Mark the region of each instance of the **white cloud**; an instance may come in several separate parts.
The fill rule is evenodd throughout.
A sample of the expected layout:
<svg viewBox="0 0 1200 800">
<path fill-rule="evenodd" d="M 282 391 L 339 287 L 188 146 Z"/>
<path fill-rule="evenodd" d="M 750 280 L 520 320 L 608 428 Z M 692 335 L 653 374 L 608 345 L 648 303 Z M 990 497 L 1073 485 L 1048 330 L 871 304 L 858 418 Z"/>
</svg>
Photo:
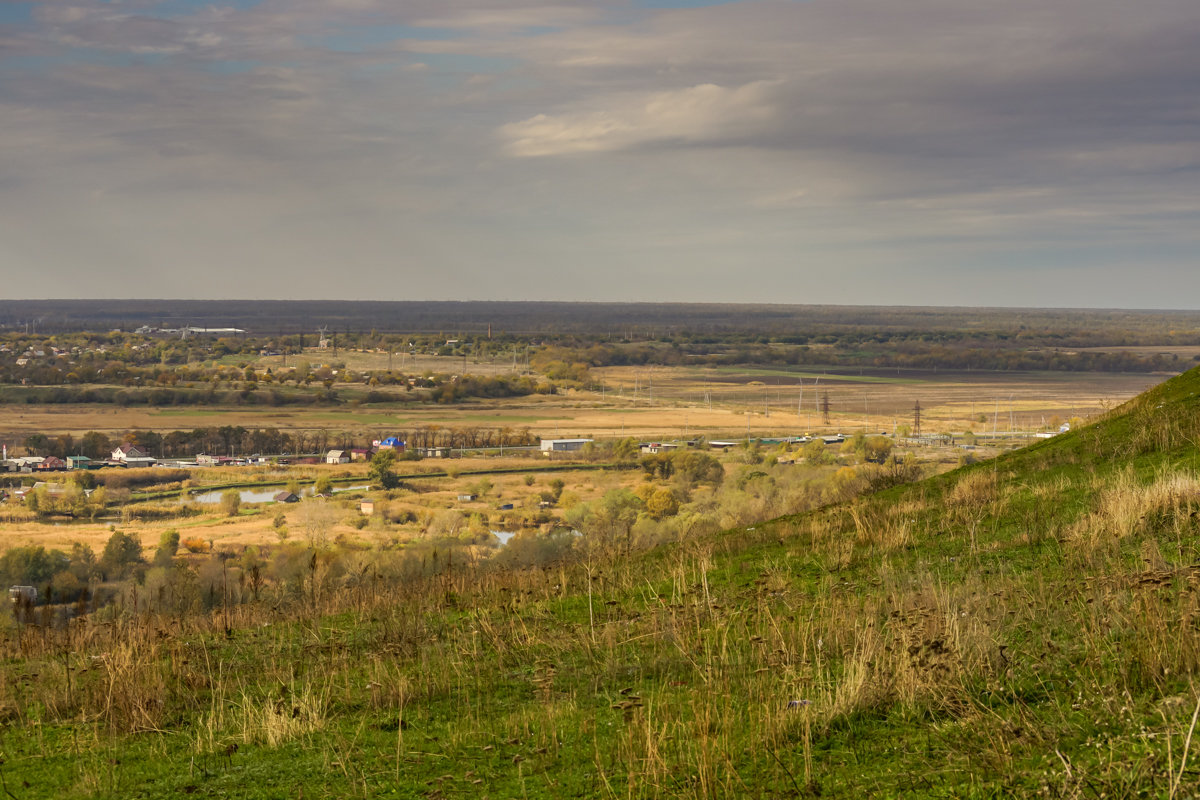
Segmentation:
<svg viewBox="0 0 1200 800">
<path fill-rule="evenodd" d="M 759 131 L 777 115 L 772 94 L 778 83 L 773 81 L 760 81 L 733 88 L 704 84 L 682 89 L 614 99 L 609 107 L 602 110 L 572 112 L 556 115 L 540 114 L 525 120 L 501 126 L 499 132 L 511 154 L 525 157 L 619 150 L 658 143 L 677 142 L 692 145 L 727 141 Z"/>
</svg>

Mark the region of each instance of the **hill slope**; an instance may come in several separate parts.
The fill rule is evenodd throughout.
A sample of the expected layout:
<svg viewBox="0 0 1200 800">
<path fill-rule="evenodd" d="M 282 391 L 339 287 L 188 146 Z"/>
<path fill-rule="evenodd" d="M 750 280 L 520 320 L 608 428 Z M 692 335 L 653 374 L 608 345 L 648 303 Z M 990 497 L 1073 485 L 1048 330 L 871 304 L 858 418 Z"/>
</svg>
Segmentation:
<svg viewBox="0 0 1200 800">
<path fill-rule="evenodd" d="M 636 554 L 595 547 L 578 562 L 505 572 L 445 564 L 400 583 L 363 579 L 335 597 L 313 596 L 291 607 L 244 607 L 207 622 L 129 617 L 21 639 L 24 657 L 6 662 L 0 709 L 7 719 L 0 773 L 17 796 L 161 796 L 178 793 L 239 797 L 672 796 L 1195 796 L 1200 769 L 1193 742 L 1200 667 L 1200 481 L 1196 476 L 1200 432 L 1200 374 L 1194 370 L 1157 387 L 1096 424 L 998 459 L 843 505 Z"/>
</svg>

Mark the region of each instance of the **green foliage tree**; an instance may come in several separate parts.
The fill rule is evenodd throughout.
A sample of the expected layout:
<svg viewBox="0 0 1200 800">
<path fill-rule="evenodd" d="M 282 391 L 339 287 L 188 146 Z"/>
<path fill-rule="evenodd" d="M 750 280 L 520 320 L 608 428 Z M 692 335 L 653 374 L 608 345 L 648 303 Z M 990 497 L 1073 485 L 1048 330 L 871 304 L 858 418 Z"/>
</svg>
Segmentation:
<svg viewBox="0 0 1200 800">
<path fill-rule="evenodd" d="M 327 495 L 332 493 L 333 484 L 330 476 L 323 474 L 318 476 L 314 483 L 314 494 L 319 495 Z"/>
<path fill-rule="evenodd" d="M 180 535 L 176 529 L 169 529 L 161 535 L 159 543 L 153 559 L 153 565 L 160 567 L 169 567 L 171 564 L 180 544 Z"/>
<path fill-rule="evenodd" d="M 627 437 L 614 442 L 612 448 L 613 457 L 620 461 L 631 461 L 635 459 L 639 451 L 638 447 L 638 443 L 636 439 Z"/>
<path fill-rule="evenodd" d="M 99 565 L 94 552 L 90 546 L 77 542 L 73 544 L 68 567 L 80 582 L 85 584 L 99 575 Z"/>
<path fill-rule="evenodd" d="M 820 439 L 816 438 L 805 444 L 802 450 L 805 461 L 811 464 L 821 464 L 828 463 L 830 457 L 828 453 L 824 442 Z"/>
<path fill-rule="evenodd" d="M 379 488 L 386 489 L 396 488 L 399 484 L 399 480 L 395 474 L 394 469 L 396 454 L 393 449 L 384 449 L 377 452 L 372 458 L 368 474 L 368 479 Z"/>
<path fill-rule="evenodd" d="M 55 550 L 47 550 L 41 546 L 26 546 L 9 549 L 0 558 L 0 579 L 6 584 L 32 585 L 36 586 L 47 583 L 56 573 L 68 566 L 68 558 L 63 552 Z"/>
<path fill-rule="evenodd" d="M 639 515 L 645 508 L 644 501 L 631 490 L 622 488 L 610 490 L 598 500 L 573 507 L 567 513 L 567 522 L 587 536 L 587 546 L 594 549 L 628 552 L 631 544 L 630 533 Z"/>
<path fill-rule="evenodd" d="M 141 543 L 133 536 L 120 531 L 114 531 L 107 542 L 100 559 L 100 569 L 106 577 L 120 579 L 127 577 L 134 568 L 144 562 Z"/>
<path fill-rule="evenodd" d="M 75 470 L 70 474 L 70 479 L 73 484 L 81 489 L 94 489 L 97 483 L 95 475 L 89 471 L 85 470 Z"/>
<path fill-rule="evenodd" d="M 682 450 L 672 454 L 672 462 L 674 473 L 689 483 L 711 483 L 718 486 L 724 479 L 724 469 L 720 461 L 709 453 L 696 450 Z"/>
</svg>

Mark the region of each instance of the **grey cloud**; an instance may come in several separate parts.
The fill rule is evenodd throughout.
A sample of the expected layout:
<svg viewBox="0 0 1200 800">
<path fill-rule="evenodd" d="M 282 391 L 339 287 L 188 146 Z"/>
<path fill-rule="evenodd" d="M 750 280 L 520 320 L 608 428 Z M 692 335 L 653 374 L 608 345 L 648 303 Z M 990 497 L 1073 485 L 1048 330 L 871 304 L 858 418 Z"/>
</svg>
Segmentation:
<svg viewBox="0 0 1200 800">
<path fill-rule="evenodd" d="M 251 9 L 209 7 L 187 17 L 158 18 L 155 5 L 80 0 L 0 33 L 0 54 L 41 55 L 51 66 L 0 74 L 0 275 L 42 263 L 42 294 L 69 277 L 103 287 L 119 265 L 136 265 L 144 285 L 159 293 L 187 292 L 189 269 L 263 293 L 312 294 L 332 262 L 360 269 L 362 284 L 337 287 L 361 295 L 454 296 L 460 280 L 474 296 L 635 297 L 645 292 L 673 299 L 838 299 L 839 285 L 816 265 L 836 263 L 839 277 L 875 291 L 872 302 L 898 299 L 897 269 L 942 285 L 942 298 L 960 302 L 993 285 L 984 273 L 1005 263 L 1057 267 L 1091 259 L 1111 277 L 1144 252 L 1148 271 L 1196 283 L 1177 254 L 1198 243 L 1194 180 L 1200 156 L 1200 20 L 1192 0 L 1009 2 L 831 0 L 751 2 L 688 10 L 639 11 L 627 3 L 266 0 Z M 423 26 L 451 31 L 438 37 L 372 42 L 353 53 L 322 46 L 326 35 L 369 25 Z M 76 47 L 130 54 L 129 63 L 54 61 Z"/>
</svg>

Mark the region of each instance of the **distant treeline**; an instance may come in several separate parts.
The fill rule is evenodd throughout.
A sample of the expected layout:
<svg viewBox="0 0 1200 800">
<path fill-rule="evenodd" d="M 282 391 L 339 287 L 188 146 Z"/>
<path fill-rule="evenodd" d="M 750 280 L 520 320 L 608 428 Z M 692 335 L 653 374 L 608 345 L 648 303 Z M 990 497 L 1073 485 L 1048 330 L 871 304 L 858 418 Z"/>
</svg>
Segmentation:
<svg viewBox="0 0 1200 800">
<path fill-rule="evenodd" d="M 707 344 L 634 344 L 617 345 L 599 344 L 584 348 L 556 348 L 542 352 L 534 364 L 544 364 L 548 375 L 578 378 L 590 367 L 638 365 L 702 365 L 721 366 L 754 365 L 824 366 L 972 370 L 1135 372 L 1180 371 L 1189 365 L 1177 356 L 1164 354 L 1146 355 L 1124 351 L 1107 352 L 961 347 L 934 345 L 919 347 L 908 345 L 896 348 L 833 345 L 819 346 L 767 343 L 724 347 Z"/>
<path fill-rule="evenodd" d="M 257 405 L 261 406 L 312 405 L 334 405 L 347 402 L 388 404 L 427 401 L 450 403 L 465 399 L 525 396 L 536 393 L 553 394 L 557 388 L 554 384 L 528 377 L 495 377 L 469 376 L 453 379 L 443 376 L 436 379 L 422 379 L 413 384 L 404 384 L 406 391 L 392 391 L 326 382 L 307 389 L 308 385 L 262 388 L 257 381 L 243 381 L 238 388 L 220 388 L 217 382 L 194 388 L 172 385 L 177 383 L 172 375 L 171 382 L 149 388 L 124 388 L 112 386 L 66 385 L 20 385 L 0 386 L 0 403 L 47 404 L 67 404 L 84 403 L 129 406 Z M 402 380 L 396 379 L 392 383 L 401 384 Z"/>
<path fill-rule="evenodd" d="M 713 303 L 623 303 L 399 301 L 110 300 L 0 300 L 0 329 L 48 333 L 114 329 L 133 330 L 143 325 L 177 328 L 185 326 L 241 328 L 257 336 L 307 335 L 311 340 L 318 326 L 328 326 L 332 334 L 345 335 L 375 331 L 383 333 L 428 333 L 453 338 L 507 334 L 543 336 L 567 333 L 617 339 L 642 339 L 706 333 L 760 333 L 774 335 L 860 331 L 968 331 L 1049 332 L 1072 339 L 1077 336 L 1106 339 L 1101 344 L 1160 344 L 1165 342 L 1200 344 L 1200 311 L 900 307 Z"/>
<path fill-rule="evenodd" d="M 26 437 L 22 444 L 30 454 L 63 458 L 81 454 L 95 460 L 108 459 L 119 444 L 135 444 L 157 458 L 190 458 L 202 453 L 228 455 L 322 453 L 334 448 L 368 448 L 379 433 L 360 431 L 296 430 L 282 431 L 276 428 L 247 428 L 240 426 L 222 426 L 163 432 L 137 430 L 115 437 L 102 432 L 90 431 L 77 438 L 69 434 L 50 436 L 38 433 Z M 483 427 L 442 428 L 435 426 L 419 426 L 403 429 L 387 429 L 381 433 L 407 442 L 410 449 L 441 447 L 462 448 L 527 446 L 537 444 L 538 440 L 527 428 Z"/>
</svg>

